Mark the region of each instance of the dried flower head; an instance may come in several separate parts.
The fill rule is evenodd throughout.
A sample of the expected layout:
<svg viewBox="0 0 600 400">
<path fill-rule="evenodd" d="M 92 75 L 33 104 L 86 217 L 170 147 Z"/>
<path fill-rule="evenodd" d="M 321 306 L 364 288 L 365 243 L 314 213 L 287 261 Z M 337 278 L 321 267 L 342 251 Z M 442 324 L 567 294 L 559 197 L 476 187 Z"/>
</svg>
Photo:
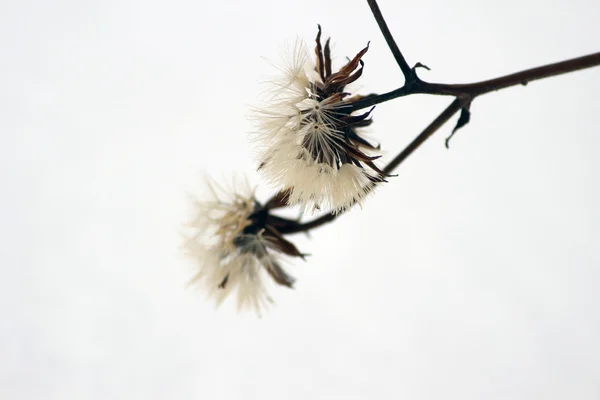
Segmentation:
<svg viewBox="0 0 600 400">
<path fill-rule="evenodd" d="M 375 183 L 384 181 L 385 175 L 373 162 L 381 156 L 366 153 L 379 149 L 358 134 L 357 129 L 371 124 L 372 120 L 368 118 L 372 110 L 358 115 L 353 115 L 352 103 L 360 96 L 352 96 L 346 89 L 347 85 L 356 81 L 362 74 L 364 64 L 362 58 L 368 50 L 368 45 L 337 72 L 332 72 L 332 65 L 329 39 L 321 46 L 321 29 L 319 25 L 315 49 L 316 63 L 310 62 L 305 46 L 297 43 L 292 58 L 283 69 L 283 77 L 270 83 L 274 86 L 267 106 L 257 111 L 258 128 L 256 138 L 261 148 L 259 169 L 272 184 L 287 191 L 289 204 L 300 204 L 318 208 L 325 206 L 335 212 L 341 211 L 356 202 L 362 202 Z"/>
<path fill-rule="evenodd" d="M 295 280 L 281 267 L 281 255 L 305 258 L 294 245 L 283 237 L 283 233 L 298 225 L 298 222 L 272 215 L 269 211 L 283 205 L 282 196 L 276 196 L 264 206 L 257 201 L 247 182 L 243 185 L 233 183 L 236 189 L 228 190 L 211 181 L 207 181 L 212 199 L 205 201 L 195 201 L 196 215 L 189 227 L 193 233 L 186 238 L 185 249 L 188 255 L 197 261 L 199 270 L 192 281 L 203 284 L 211 297 L 215 298 L 218 305 L 233 292 L 237 293 L 238 309 L 254 308 L 258 313 L 273 300 L 267 294 L 264 282 L 265 271 L 276 283 L 291 288 Z"/>
</svg>

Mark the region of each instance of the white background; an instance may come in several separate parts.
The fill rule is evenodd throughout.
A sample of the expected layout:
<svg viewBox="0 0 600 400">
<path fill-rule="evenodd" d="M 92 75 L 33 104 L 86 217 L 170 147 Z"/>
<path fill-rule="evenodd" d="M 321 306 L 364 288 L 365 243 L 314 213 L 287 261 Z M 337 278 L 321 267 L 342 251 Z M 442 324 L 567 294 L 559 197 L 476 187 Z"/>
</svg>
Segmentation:
<svg viewBox="0 0 600 400">
<path fill-rule="evenodd" d="M 259 183 L 248 141 L 248 106 L 254 103 L 260 80 L 274 71 L 264 57 L 276 60 L 283 45 L 301 37 L 311 44 L 319 22 L 332 38 L 337 65 L 372 41 L 359 87 L 363 93 L 389 91 L 403 82 L 364 0 L 248 1 L 105 1 L 4 1 L 0 7 L 0 239 L 0 397 L 4 399 L 354 399 L 383 398 L 426 399 L 600 399 L 600 201 L 599 114 L 600 68 L 592 69 L 512 88 L 477 99 L 472 108 L 472 122 L 455 137 L 448 152 L 442 144 L 455 119 L 429 140 L 367 204 L 307 237 L 293 238 L 301 250 L 312 254 L 308 262 L 295 262 L 290 271 L 298 278 L 296 289 L 272 288 L 276 304 L 263 318 L 236 312 L 232 301 L 217 309 L 200 291 L 185 287 L 194 267 L 181 256 L 179 230 L 188 213 L 185 189 L 199 184 L 204 173 L 226 180 L 233 173 L 247 173 L 253 183 Z M 420 72 L 423 79 L 450 83 L 471 82 L 598 51 L 600 10 L 598 1 L 401 1 L 381 0 L 381 7 L 409 63 L 424 62 L 433 70 Z M 414 95 L 376 107 L 372 133 L 392 158 L 452 100 Z"/>
</svg>

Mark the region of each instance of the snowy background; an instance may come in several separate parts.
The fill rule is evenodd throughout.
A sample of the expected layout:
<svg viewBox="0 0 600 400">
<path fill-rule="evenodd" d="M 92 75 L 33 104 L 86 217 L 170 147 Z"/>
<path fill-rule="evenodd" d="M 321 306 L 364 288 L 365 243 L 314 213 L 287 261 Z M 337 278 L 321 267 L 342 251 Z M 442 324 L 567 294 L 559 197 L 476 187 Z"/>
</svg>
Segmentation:
<svg viewBox="0 0 600 400">
<path fill-rule="evenodd" d="M 204 172 L 225 179 L 233 173 L 245 173 L 258 185 L 248 141 L 248 105 L 254 103 L 260 79 L 274 71 L 264 58 L 277 59 L 279 49 L 299 36 L 311 44 L 319 22 L 333 41 L 337 65 L 372 41 L 360 85 L 363 93 L 388 91 L 401 84 L 401 76 L 364 0 L 247 1 L 4 1 L 0 6 L 0 239 L 0 399 L 337 399 L 395 398 L 412 399 L 600 399 L 600 136 L 600 68 L 596 68 L 490 94 L 475 101 L 471 123 L 456 135 L 448 152 L 443 145 L 455 118 L 412 156 L 367 204 L 307 237 L 293 238 L 300 249 L 313 255 L 307 262 L 296 262 L 290 271 L 298 278 L 296 289 L 272 288 L 276 305 L 261 320 L 252 314 L 237 314 L 232 301 L 217 309 L 200 291 L 185 287 L 194 267 L 181 256 L 179 230 L 188 213 L 185 190 L 199 184 Z M 562 1 L 406 1 L 381 0 L 380 6 L 409 63 L 424 62 L 433 70 L 420 72 L 425 80 L 455 83 L 480 80 L 600 50 L 600 5 L 596 0 Z M 412 96 L 376 107 L 372 132 L 391 158 L 451 102 L 449 98 Z"/>
</svg>

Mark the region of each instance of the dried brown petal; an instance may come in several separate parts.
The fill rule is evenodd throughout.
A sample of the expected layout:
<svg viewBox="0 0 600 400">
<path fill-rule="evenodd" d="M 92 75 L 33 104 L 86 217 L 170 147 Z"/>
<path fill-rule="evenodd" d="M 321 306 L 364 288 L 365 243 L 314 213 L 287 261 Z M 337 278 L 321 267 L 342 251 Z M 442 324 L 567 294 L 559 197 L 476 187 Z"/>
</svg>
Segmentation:
<svg viewBox="0 0 600 400">
<path fill-rule="evenodd" d="M 277 262 L 273 261 L 265 263 L 265 268 L 274 281 L 280 285 L 286 286 L 292 288 L 295 281 L 293 277 L 286 273 Z"/>
</svg>

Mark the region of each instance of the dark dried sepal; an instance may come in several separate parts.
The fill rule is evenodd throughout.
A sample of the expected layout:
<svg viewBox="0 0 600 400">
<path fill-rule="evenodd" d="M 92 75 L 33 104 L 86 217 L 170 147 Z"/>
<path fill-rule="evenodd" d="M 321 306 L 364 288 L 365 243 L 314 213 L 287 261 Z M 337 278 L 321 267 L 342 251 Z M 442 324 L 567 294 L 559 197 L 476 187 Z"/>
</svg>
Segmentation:
<svg viewBox="0 0 600 400">
<path fill-rule="evenodd" d="M 326 78 L 325 70 L 324 66 L 326 62 L 331 63 L 331 59 L 325 61 L 325 56 L 323 53 L 321 42 L 321 34 L 322 32 L 320 24 L 318 24 L 318 32 L 315 40 L 316 42 L 315 52 L 316 58 L 316 70 L 319 75 L 324 82 Z"/>
<path fill-rule="evenodd" d="M 315 40 L 316 44 L 315 49 L 316 61 L 316 65 L 315 69 L 321 78 L 323 86 L 318 88 L 320 92 L 319 95 L 325 99 L 336 93 L 342 92 L 345 86 L 357 80 L 362 74 L 364 63 L 361 59 L 368 50 L 369 44 L 364 48 L 352 59 L 336 73 L 332 73 L 332 68 L 330 45 L 330 38 L 327 39 L 324 50 L 321 41 L 321 36 L 322 32 L 320 24 L 318 27 L 318 32 Z M 359 71 L 354 71 L 360 66 Z"/>
<path fill-rule="evenodd" d="M 280 285 L 286 286 L 292 288 L 295 281 L 295 278 L 286 273 L 286 272 L 277 262 L 272 260 L 268 260 L 262 264 L 266 267 L 265 268 L 274 281 Z"/>
<path fill-rule="evenodd" d="M 382 157 L 380 156 L 382 155 L 373 156 L 369 156 L 364 153 L 356 147 L 345 143 L 344 145 L 344 149 L 351 157 L 352 158 L 362 162 L 368 162 L 376 160 Z"/>
<path fill-rule="evenodd" d="M 229 274 L 226 274 L 226 275 L 222 280 L 218 286 L 219 289 L 224 289 L 226 286 L 229 278 Z"/>
<path fill-rule="evenodd" d="M 386 177 L 391 177 L 396 175 L 391 175 L 386 173 L 379 168 L 372 162 L 365 162 L 365 164 L 369 166 L 372 170 L 378 173 L 378 176 L 374 178 L 380 179 L 379 180 L 379 182 L 388 182 L 383 178 Z"/>
<path fill-rule="evenodd" d="M 363 147 L 367 148 L 371 150 L 380 150 L 380 145 L 375 146 L 363 138 L 358 135 L 354 130 L 355 129 L 349 129 L 347 133 L 348 138 L 353 142 Z M 370 120 L 365 120 L 370 123 L 372 121 Z"/>
<path fill-rule="evenodd" d="M 328 38 L 325 45 L 324 52 L 324 58 L 325 76 L 330 76 L 332 73 L 331 52 L 330 49 L 330 38 Z"/>
<path fill-rule="evenodd" d="M 371 121 L 366 119 L 371 113 L 374 110 L 375 106 L 372 107 L 366 112 L 362 114 L 356 115 L 347 115 L 338 119 L 338 120 L 347 126 L 355 126 L 363 122 L 364 121 Z"/>
<path fill-rule="evenodd" d="M 346 85 L 355 81 L 362 75 L 362 70 L 364 66 L 364 62 L 361 59 L 368 50 L 369 44 L 360 51 L 355 57 L 337 72 L 328 77 L 324 83 L 326 87 L 331 87 L 332 91 L 337 91 L 342 90 Z M 360 69 L 354 73 L 354 71 L 360 64 Z"/>
<path fill-rule="evenodd" d="M 274 209 L 283 207 L 287 206 L 289 196 L 289 192 L 290 191 L 282 190 L 270 199 L 267 202 L 264 207 L 265 210 Z"/>
<path fill-rule="evenodd" d="M 273 227 L 269 225 L 265 226 L 265 231 L 264 235 L 269 239 L 267 246 L 277 251 L 288 255 L 294 257 L 299 257 L 304 259 L 306 255 L 300 252 L 294 244 L 285 239 L 281 233 Z"/>
</svg>

